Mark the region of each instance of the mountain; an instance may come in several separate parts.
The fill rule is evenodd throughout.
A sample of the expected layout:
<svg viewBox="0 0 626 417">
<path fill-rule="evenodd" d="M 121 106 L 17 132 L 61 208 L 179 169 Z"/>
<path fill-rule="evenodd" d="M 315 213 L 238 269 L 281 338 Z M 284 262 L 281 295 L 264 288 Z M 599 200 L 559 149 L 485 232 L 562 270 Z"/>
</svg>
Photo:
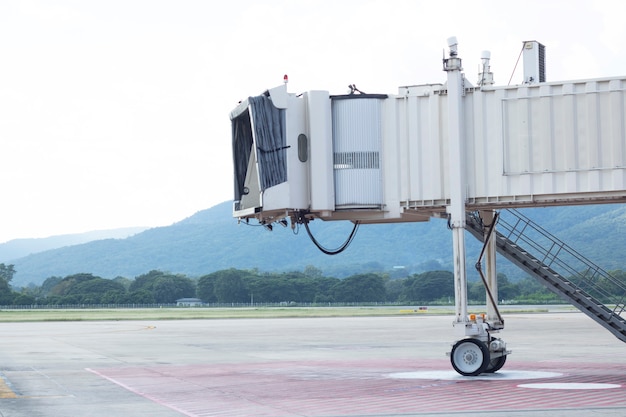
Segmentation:
<svg viewBox="0 0 626 417">
<path fill-rule="evenodd" d="M 362 272 L 385 271 L 397 276 L 437 269 L 452 270 L 452 248 L 451 235 L 445 220 L 437 219 L 422 223 L 409 223 L 361 225 L 351 245 L 341 254 L 330 256 L 321 253 L 310 240 L 304 227 L 295 228 L 275 226 L 271 232 L 262 227 L 239 223 L 231 217 L 232 202 L 225 202 L 209 209 L 201 211 L 171 226 L 149 229 L 124 239 L 104 239 L 33 254 L 12 261 L 17 272 L 13 281 L 14 285 L 21 286 L 33 283 L 38 285 L 50 276 L 64 276 L 81 272 L 88 272 L 106 278 L 121 276 L 131 278 L 155 269 L 196 277 L 223 269 L 255 269 L 271 272 L 302 270 L 308 265 L 318 267 L 325 276 L 343 277 Z M 626 269 L 620 254 L 626 247 L 626 205 L 596 205 L 588 206 L 523 209 L 523 213 L 568 244 L 606 269 Z M 339 247 L 353 230 L 350 222 L 325 222 L 316 220 L 310 223 L 310 229 L 318 241 L 328 248 Z M 471 268 L 481 250 L 481 244 L 467 234 L 468 273 L 475 276 L 476 272 Z M 499 262 L 499 270 L 514 280 L 524 277 L 523 273 L 503 260 Z"/>
<path fill-rule="evenodd" d="M 86 243 L 92 241 L 104 239 L 122 239 L 144 231 L 148 229 L 147 227 L 129 227 L 127 228 L 122 228 L 92 231 L 84 233 L 59 235 L 45 238 L 36 238 L 16 239 L 0 244 L 0 263 L 7 263 L 12 260 L 32 254 L 62 247 Z"/>
<path fill-rule="evenodd" d="M 13 281 L 13 285 L 39 284 L 49 276 L 64 276 L 75 273 L 88 272 L 107 278 L 122 276 L 131 278 L 154 269 L 197 276 L 232 267 L 243 269 L 257 268 L 262 271 L 280 271 L 301 270 L 308 265 L 314 265 L 330 276 L 345 276 L 351 274 L 345 271 L 380 270 L 419 264 L 419 259 L 438 260 L 448 264 L 449 233 L 439 233 L 447 230 L 444 221 L 416 224 L 378 225 L 362 225 L 350 247 L 341 254 L 333 256 L 324 255 L 312 244 L 303 227 L 296 229 L 277 227 L 271 232 L 262 227 L 237 223 L 231 216 L 232 203 L 226 202 L 196 214 L 170 226 L 150 229 L 125 239 L 106 239 L 47 251 L 12 260 L 17 272 Z M 324 222 L 317 220 L 309 225 L 319 241 L 330 248 L 338 247 L 353 229 L 350 222 Z M 418 249 L 426 241 L 428 248 Z M 418 256 L 414 248 L 425 253 Z M 377 256 L 370 256 L 373 251 Z"/>
</svg>

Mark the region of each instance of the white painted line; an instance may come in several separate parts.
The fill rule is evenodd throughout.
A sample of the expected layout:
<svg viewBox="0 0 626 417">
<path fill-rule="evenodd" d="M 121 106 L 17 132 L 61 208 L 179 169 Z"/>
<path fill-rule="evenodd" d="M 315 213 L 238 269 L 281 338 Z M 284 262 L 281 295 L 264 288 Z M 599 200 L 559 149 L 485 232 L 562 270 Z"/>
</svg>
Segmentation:
<svg viewBox="0 0 626 417">
<path fill-rule="evenodd" d="M 388 374 L 387 377 L 394 379 L 427 379 L 450 380 L 523 380 L 530 379 L 553 378 L 563 376 L 563 374 L 554 372 L 532 371 L 519 371 L 515 370 L 499 371 L 495 373 L 487 373 L 476 376 L 463 376 L 452 370 L 435 370 L 433 371 L 427 371 L 405 372 Z"/>
<path fill-rule="evenodd" d="M 528 384 L 521 384 L 517 386 L 520 388 L 542 389 L 563 390 L 586 390 L 609 389 L 619 388 L 622 386 L 618 384 L 592 383 L 532 383 Z"/>
</svg>

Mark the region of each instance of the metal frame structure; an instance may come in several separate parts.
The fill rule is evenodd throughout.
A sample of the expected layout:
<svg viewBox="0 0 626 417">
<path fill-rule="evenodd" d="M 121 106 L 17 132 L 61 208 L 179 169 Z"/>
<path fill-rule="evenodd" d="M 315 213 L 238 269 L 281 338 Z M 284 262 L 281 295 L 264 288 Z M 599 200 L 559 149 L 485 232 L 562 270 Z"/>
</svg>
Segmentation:
<svg viewBox="0 0 626 417">
<path fill-rule="evenodd" d="M 558 205 L 590 204 L 626 201 L 626 77 L 547 83 L 545 79 L 545 48 L 536 41 L 524 42 L 526 72 L 523 85 L 495 87 L 489 67 L 490 54 L 483 51 L 478 86 L 471 85 L 464 75 L 456 37 L 448 39 L 449 55 L 442 60 L 447 83 L 400 87 L 398 95 L 362 94 L 353 84 L 349 95 L 331 96 L 327 91 L 309 91 L 299 95 L 287 93 L 287 83 L 241 102 L 231 113 L 235 175 L 234 217 L 244 220 L 254 219 L 271 229 L 273 223 L 307 224 L 313 220 L 349 220 L 356 224 L 427 221 L 432 217 L 447 218 L 453 239 L 455 299 L 454 327 L 457 339 L 449 353 L 454 369 L 465 376 L 500 370 L 510 352 L 504 341 L 496 336 L 505 324 L 498 310 L 496 251 L 524 258 L 523 251 L 510 241 L 501 242 L 496 227 L 498 209 Z M 485 243 L 476 266 L 487 290 L 487 312 L 483 315 L 468 314 L 465 230 L 470 230 Z M 604 309 L 589 308 L 600 321 L 611 325 L 617 335 L 626 334 L 626 323 L 621 317 L 624 307 L 613 317 L 603 320 Z M 551 288 L 580 306 L 585 305 L 575 290 L 561 290 L 569 285 L 537 273 Z M 524 261 L 519 263 L 524 269 L 535 270 Z M 540 261 L 542 271 L 550 268 Z"/>
</svg>

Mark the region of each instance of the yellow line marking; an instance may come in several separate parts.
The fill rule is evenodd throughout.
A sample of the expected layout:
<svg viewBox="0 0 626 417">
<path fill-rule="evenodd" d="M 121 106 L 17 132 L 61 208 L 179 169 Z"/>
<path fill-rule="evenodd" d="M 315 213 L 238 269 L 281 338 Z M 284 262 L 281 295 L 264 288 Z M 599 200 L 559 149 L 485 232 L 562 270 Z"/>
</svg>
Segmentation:
<svg viewBox="0 0 626 417">
<path fill-rule="evenodd" d="M 18 398 L 18 396 L 7 384 L 5 380 L 5 379 L 0 377 L 0 399 L 5 399 Z"/>
</svg>

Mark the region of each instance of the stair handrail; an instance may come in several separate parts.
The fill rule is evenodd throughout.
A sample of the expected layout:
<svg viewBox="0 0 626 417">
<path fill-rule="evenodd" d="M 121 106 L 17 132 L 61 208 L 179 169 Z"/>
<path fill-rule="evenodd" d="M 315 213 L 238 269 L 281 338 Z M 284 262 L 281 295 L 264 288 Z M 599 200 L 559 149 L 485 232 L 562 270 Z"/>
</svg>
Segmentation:
<svg viewBox="0 0 626 417">
<path fill-rule="evenodd" d="M 531 249 L 541 254 L 535 258 L 551 269 L 554 264 L 565 270 L 570 276 L 564 278 L 570 281 L 574 288 L 588 293 L 595 298 L 599 298 L 600 302 L 614 305 L 612 313 L 619 317 L 626 309 L 626 284 L 617 279 L 597 265 L 515 209 L 504 210 L 514 216 L 514 221 L 507 221 L 506 216 L 499 216 L 498 231 L 510 241 L 515 244 L 523 242 L 525 251 Z M 582 271 L 577 269 L 567 260 L 563 259 L 563 253 L 574 258 L 586 268 Z M 538 242 L 535 236 L 531 236 L 528 232 L 529 229 L 548 241 L 549 249 Z M 597 284 L 600 277 L 610 286 L 612 290 L 621 294 L 616 294 Z M 571 278 L 576 278 L 576 282 L 572 282 Z"/>
</svg>

